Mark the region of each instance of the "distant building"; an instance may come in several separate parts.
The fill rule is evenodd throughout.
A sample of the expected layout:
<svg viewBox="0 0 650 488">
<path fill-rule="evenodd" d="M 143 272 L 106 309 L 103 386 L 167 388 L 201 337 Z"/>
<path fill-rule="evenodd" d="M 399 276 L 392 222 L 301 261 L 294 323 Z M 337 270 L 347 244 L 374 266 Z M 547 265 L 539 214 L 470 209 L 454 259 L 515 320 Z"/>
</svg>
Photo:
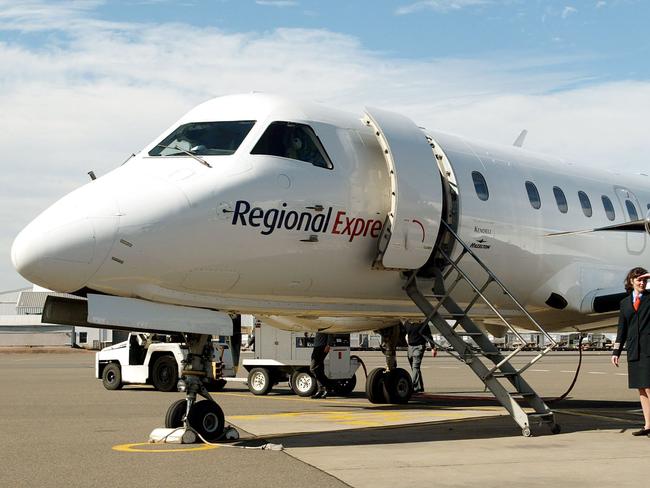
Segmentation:
<svg viewBox="0 0 650 488">
<path fill-rule="evenodd" d="M 35 286 L 31 288 L 25 288 L 0 292 L 0 346 L 26 346 L 30 347 L 45 346 L 75 346 L 98 349 L 113 341 L 113 331 L 109 329 L 100 329 L 81 327 L 74 327 L 65 325 L 42 323 L 41 318 L 46 298 L 50 295 L 72 298 L 80 298 L 76 296 L 52 292 Z"/>
</svg>

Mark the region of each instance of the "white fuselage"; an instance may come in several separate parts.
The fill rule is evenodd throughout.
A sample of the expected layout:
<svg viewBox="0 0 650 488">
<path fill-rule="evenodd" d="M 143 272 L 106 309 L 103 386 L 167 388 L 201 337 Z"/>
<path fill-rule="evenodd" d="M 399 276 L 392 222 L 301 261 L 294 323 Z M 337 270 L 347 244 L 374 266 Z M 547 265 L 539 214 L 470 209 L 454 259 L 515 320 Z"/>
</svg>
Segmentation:
<svg viewBox="0 0 650 488">
<path fill-rule="evenodd" d="M 259 94 L 219 98 L 197 107 L 126 164 L 64 197 L 38 217 L 17 237 L 11 254 L 16 267 L 27 279 L 54 290 L 69 292 L 84 289 L 153 301 L 265 316 L 270 324 L 280 327 L 350 331 L 377 328 L 421 314 L 405 294 L 399 270 L 373 269 L 378 237 L 391 206 L 389 175 L 381 148 L 372 129 L 357 116 Z M 588 229 L 631 220 L 625 201 L 630 200 L 642 218 L 650 201 L 650 188 L 646 177 L 630 178 L 571 165 L 552 158 L 544 158 L 521 149 L 476 143 L 441 133 L 429 133 L 448 161 L 458 191 L 458 233 L 513 293 L 547 327 L 563 328 L 608 318 L 593 316 L 584 301 L 597 290 L 623 291 L 623 278 L 629 268 L 648 263 L 647 233 L 605 232 L 548 236 L 554 232 Z M 161 139 L 183 123 L 218 120 L 256 121 L 233 155 L 201 155 L 210 168 L 189 155 L 149 156 Z M 269 125 L 276 120 L 310 125 L 328 154 L 332 167 L 321 167 L 287 157 L 251 153 Z M 489 199 L 479 199 L 471 174 L 479 171 L 487 183 Z M 535 183 L 542 207 L 532 208 L 524 182 Z M 562 296 L 568 305 L 560 311 L 545 304 L 552 292 Z M 558 186 L 567 198 L 567 213 L 559 211 L 553 188 Z M 593 211 L 591 217 L 585 216 L 577 192 L 587 194 Z M 601 198 L 606 195 L 615 209 L 615 221 L 608 220 Z M 431 165 L 438 167 L 432 153 Z"/>
</svg>

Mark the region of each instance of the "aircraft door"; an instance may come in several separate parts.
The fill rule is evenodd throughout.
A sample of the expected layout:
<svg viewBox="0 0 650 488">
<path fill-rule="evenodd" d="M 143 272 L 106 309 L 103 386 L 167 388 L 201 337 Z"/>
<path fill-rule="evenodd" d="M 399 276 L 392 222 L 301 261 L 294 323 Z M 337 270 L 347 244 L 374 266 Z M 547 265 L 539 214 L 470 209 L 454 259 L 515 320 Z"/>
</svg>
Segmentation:
<svg viewBox="0 0 650 488">
<path fill-rule="evenodd" d="M 631 191 L 623 187 L 615 186 L 615 192 L 618 200 L 621 206 L 625 222 L 637 220 L 644 218 L 644 214 L 637 198 Z M 626 236 L 626 243 L 627 251 L 631 254 L 637 255 L 642 253 L 645 249 L 647 232 L 625 232 Z"/>
<path fill-rule="evenodd" d="M 389 176 L 390 186 L 387 190 L 387 194 L 390 199 L 390 210 L 383 227 L 378 243 L 378 254 L 373 264 L 374 268 L 405 269 L 417 269 L 426 263 L 432 253 L 440 227 L 442 212 L 443 191 L 438 166 L 432 150 L 423 131 L 411 120 L 399 114 L 367 107 L 364 122 L 373 129 L 383 152 Z"/>
</svg>

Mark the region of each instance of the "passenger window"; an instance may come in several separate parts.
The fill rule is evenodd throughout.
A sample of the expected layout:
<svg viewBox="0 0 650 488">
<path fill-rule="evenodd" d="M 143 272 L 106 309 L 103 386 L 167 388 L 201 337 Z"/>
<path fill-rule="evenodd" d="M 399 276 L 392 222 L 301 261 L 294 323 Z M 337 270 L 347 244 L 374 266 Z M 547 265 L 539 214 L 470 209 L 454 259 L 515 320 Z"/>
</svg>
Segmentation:
<svg viewBox="0 0 650 488">
<path fill-rule="evenodd" d="M 611 201 L 607 196 L 603 195 L 602 194 L 601 198 L 605 212 L 607 217 L 610 221 L 614 221 L 615 219 L 615 211 Z"/>
<path fill-rule="evenodd" d="M 586 217 L 591 217 L 593 213 L 591 204 L 589 199 L 586 193 L 582 191 L 578 191 L 578 195 L 582 208 L 583 212 Z"/>
<path fill-rule="evenodd" d="M 525 184 L 531 206 L 535 209 L 541 209 L 541 201 L 539 193 L 534 183 L 530 181 L 526 181 Z"/>
<path fill-rule="evenodd" d="M 637 211 L 634 205 L 630 200 L 626 200 L 625 203 L 629 216 L 632 221 L 639 220 Z"/>
<path fill-rule="evenodd" d="M 482 174 L 476 171 L 472 171 L 472 178 L 477 195 L 480 200 L 484 201 L 488 200 L 489 196 L 489 192 L 487 184 Z"/>
<path fill-rule="evenodd" d="M 207 122 L 189 123 L 181 125 L 152 149 L 147 155 L 151 156 L 185 156 L 189 153 L 201 156 L 230 155 L 234 153 L 255 123 L 255 121 L 219 121 L 215 122 Z"/>
<path fill-rule="evenodd" d="M 564 193 L 558 186 L 553 187 L 553 191 L 556 201 L 558 208 L 561 213 L 567 213 L 568 207 L 567 201 Z"/>
<path fill-rule="evenodd" d="M 262 154 L 283 157 L 311 163 L 315 166 L 331 169 L 333 166 L 322 144 L 311 127 L 304 124 L 277 121 L 270 124 L 253 149 L 250 154 Z"/>
</svg>

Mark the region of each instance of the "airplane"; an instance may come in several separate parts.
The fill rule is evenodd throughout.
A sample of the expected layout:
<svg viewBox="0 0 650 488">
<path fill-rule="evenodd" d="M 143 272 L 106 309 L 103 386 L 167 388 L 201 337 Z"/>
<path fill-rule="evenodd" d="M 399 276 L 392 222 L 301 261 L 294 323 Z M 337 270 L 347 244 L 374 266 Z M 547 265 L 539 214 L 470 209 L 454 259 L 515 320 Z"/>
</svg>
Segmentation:
<svg viewBox="0 0 650 488">
<path fill-rule="evenodd" d="M 511 147 L 472 141 L 451 134 L 423 129 L 403 115 L 367 106 L 364 113 L 352 113 L 269 94 L 253 93 L 215 98 L 195 107 L 122 165 L 65 196 L 40 214 L 17 236 L 11 249 L 14 267 L 24 278 L 52 290 L 79 295 L 87 300 L 49 298 L 44 319 L 102 327 L 185 333 L 191 351 L 180 386 L 188 397 L 170 406 L 166 426 L 193 425 L 211 440 L 223 433 L 223 413 L 202 385 L 207 367 L 206 345 L 211 334 L 238 336 L 238 316 L 251 313 L 270 325 L 284 329 L 346 333 L 373 329 L 382 331 L 386 347 L 387 369 L 368 375 L 366 389 L 372 402 L 408 401 L 412 392 L 409 375 L 395 364 L 401 322 L 424 321 L 441 328 L 437 307 L 429 308 L 413 287 L 433 290 L 434 297 L 487 330 L 501 337 L 510 325 L 526 328 L 532 323 L 546 331 L 599 329 L 614 326 L 627 270 L 648 261 L 650 186 L 647 175 L 623 175 L 524 150 L 522 133 Z M 450 303 L 449 272 L 453 267 L 463 279 Z M 473 283 L 484 270 L 499 287 L 477 287 Z M 459 261 L 467 253 L 476 259 L 461 267 Z M 484 378 L 503 366 L 502 355 L 494 367 Z"/>
</svg>

